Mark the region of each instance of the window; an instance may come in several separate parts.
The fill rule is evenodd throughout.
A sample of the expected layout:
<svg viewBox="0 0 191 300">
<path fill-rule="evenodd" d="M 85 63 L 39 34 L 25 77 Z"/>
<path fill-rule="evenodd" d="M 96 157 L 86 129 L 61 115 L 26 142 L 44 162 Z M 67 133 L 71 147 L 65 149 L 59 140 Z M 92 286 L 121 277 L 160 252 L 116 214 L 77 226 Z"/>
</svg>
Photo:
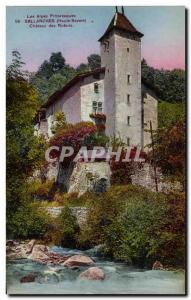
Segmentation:
<svg viewBox="0 0 191 300">
<path fill-rule="evenodd" d="M 102 102 L 98 102 L 98 113 L 102 113 Z"/>
<path fill-rule="evenodd" d="M 103 46 L 104 44 L 104 52 L 107 52 L 105 51 L 109 52 L 109 40 L 105 41 L 107 42 L 104 42 Z"/>
<path fill-rule="evenodd" d="M 130 139 L 131 138 L 127 137 L 127 145 L 129 148 L 130 144 Z"/>
<path fill-rule="evenodd" d="M 93 101 L 92 105 L 93 111 L 93 113 L 102 113 L 102 102 L 99 102 Z"/>
<path fill-rule="evenodd" d="M 92 106 L 93 110 L 92 108 L 94 114 L 95 113 L 97 112 L 97 102 L 95 101 L 93 101 Z"/>
<path fill-rule="evenodd" d="M 127 116 L 127 125 L 130 126 L 130 116 Z"/>
<path fill-rule="evenodd" d="M 129 84 L 131 81 L 131 75 L 128 74 L 127 77 L 127 83 Z"/>
<path fill-rule="evenodd" d="M 94 83 L 94 92 L 97 93 L 99 92 L 99 87 L 98 83 Z"/>
<path fill-rule="evenodd" d="M 127 52 L 129 53 L 129 48 L 127 48 Z"/>
<path fill-rule="evenodd" d="M 127 94 L 127 104 L 130 104 L 130 94 Z"/>
</svg>

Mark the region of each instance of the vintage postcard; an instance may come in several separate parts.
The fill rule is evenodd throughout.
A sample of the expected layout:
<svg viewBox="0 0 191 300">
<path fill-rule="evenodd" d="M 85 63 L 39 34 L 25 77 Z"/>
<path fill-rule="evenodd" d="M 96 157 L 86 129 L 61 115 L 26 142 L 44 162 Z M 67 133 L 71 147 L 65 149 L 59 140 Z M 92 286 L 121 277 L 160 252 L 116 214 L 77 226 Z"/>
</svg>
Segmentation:
<svg viewBox="0 0 191 300">
<path fill-rule="evenodd" d="M 186 295 L 186 240 L 185 201 L 186 179 L 185 173 L 186 155 L 186 92 L 185 55 L 186 9 L 182 6 L 129 6 L 66 6 L 8 6 L 6 16 L 6 51 L 7 55 L 6 74 L 6 122 L 7 144 L 7 194 L 6 217 L 7 222 L 6 259 L 7 294 L 12 295 L 167 295 Z"/>
</svg>

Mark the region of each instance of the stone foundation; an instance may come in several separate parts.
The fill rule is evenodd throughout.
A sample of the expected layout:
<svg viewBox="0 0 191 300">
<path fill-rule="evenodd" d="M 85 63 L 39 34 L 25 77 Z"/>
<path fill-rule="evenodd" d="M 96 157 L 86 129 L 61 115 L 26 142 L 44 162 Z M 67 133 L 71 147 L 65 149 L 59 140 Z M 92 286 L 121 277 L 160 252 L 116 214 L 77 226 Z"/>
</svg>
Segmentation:
<svg viewBox="0 0 191 300">
<path fill-rule="evenodd" d="M 60 168 L 58 177 L 58 181 L 68 193 L 78 193 L 79 196 L 88 191 L 93 192 L 97 192 L 97 193 L 106 191 L 110 185 L 110 176 L 111 172 L 110 169 L 110 165 L 106 162 L 87 162 L 89 163 L 82 162 L 78 162 L 74 165 L 71 165 L 68 169 Z"/>
<path fill-rule="evenodd" d="M 155 177 L 154 169 L 152 165 L 148 163 L 145 163 L 141 165 L 138 164 L 134 166 L 133 174 L 131 176 L 132 184 L 135 185 L 140 185 L 152 191 L 156 192 L 156 188 Z M 167 193 L 174 192 L 183 191 L 183 187 L 180 182 L 170 182 L 164 181 L 164 178 L 159 168 L 158 167 L 156 171 L 157 179 L 158 191 L 161 192 Z"/>
</svg>

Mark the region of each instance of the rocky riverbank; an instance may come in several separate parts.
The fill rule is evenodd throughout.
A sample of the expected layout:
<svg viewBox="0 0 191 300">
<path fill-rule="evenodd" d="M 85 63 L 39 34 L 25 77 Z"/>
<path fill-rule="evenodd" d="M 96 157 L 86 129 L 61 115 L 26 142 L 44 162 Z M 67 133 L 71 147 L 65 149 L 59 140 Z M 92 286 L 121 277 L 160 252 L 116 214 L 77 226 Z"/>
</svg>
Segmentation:
<svg viewBox="0 0 191 300">
<path fill-rule="evenodd" d="M 83 251 L 81 250 L 53 246 L 48 248 L 45 254 L 52 253 L 58 257 L 66 259 L 65 262 L 58 263 L 48 262 L 38 262 L 30 258 L 17 259 L 13 259 L 13 255 L 7 261 L 7 291 L 9 295 L 26 294 L 34 295 L 39 294 L 47 295 L 54 294 L 111 294 L 184 294 L 184 280 L 185 276 L 183 270 L 176 270 L 167 271 L 163 269 L 161 265 L 157 261 L 154 267 L 158 269 L 141 269 L 122 262 L 117 262 L 97 255 L 96 249 L 91 249 Z M 22 242 L 24 243 L 17 242 L 17 249 L 21 243 L 27 245 L 29 241 Z M 36 245 L 42 244 L 36 241 Z"/>
<path fill-rule="evenodd" d="M 43 264 L 54 265 L 61 265 L 72 270 L 77 269 L 81 267 L 86 267 L 87 269 L 79 274 L 80 278 L 92 280 L 104 280 L 105 276 L 104 272 L 100 268 L 96 267 L 95 262 L 89 257 L 85 255 L 62 255 L 51 251 L 49 247 L 45 245 L 38 244 L 36 240 L 27 241 L 19 242 L 11 240 L 6 242 L 7 258 L 8 261 L 13 260 L 26 259 L 31 260 L 37 263 Z M 21 278 L 20 282 L 23 283 L 36 281 L 35 280 L 38 274 L 34 273 L 30 273 L 25 276 Z"/>
</svg>

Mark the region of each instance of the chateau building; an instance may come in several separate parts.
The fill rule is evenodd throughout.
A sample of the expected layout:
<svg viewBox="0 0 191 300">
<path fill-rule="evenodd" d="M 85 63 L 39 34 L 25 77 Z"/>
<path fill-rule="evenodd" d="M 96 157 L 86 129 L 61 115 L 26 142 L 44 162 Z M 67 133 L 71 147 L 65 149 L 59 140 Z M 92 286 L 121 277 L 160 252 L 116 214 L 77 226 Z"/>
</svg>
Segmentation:
<svg viewBox="0 0 191 300">
<path fill-rule="evenodd" d="M 144 35 L 137 30 L 127 18 L 122 9 L 121 13 L 116 11 L 107 29 L 100 39 L 101 67 L 92 71 L 77 75 L 60 90 L 56 91 L 43 106 L 43 112 L 38 124 L 38 130 L 48 136 L 51 136 L 51 127 L 54 123 L 55 119 L 55 112 L 63 111 L 69 123 L 76 123 L 82 121 L 89 121 L 96 122 L 96 114 L 103 114 L 106 116 L 105 127 L 105 133 L 109 136 L 114 136 L 119 137 L 129 146 L 135 146 L 137 145 L 144 146 L 150 143 L 150 120 L 152 123 L 152 128 L 157 130 L 157 111 L 158 103 L 156 94 L 146 83 L 141 81 L 141 39 Z"/>
</svg>

